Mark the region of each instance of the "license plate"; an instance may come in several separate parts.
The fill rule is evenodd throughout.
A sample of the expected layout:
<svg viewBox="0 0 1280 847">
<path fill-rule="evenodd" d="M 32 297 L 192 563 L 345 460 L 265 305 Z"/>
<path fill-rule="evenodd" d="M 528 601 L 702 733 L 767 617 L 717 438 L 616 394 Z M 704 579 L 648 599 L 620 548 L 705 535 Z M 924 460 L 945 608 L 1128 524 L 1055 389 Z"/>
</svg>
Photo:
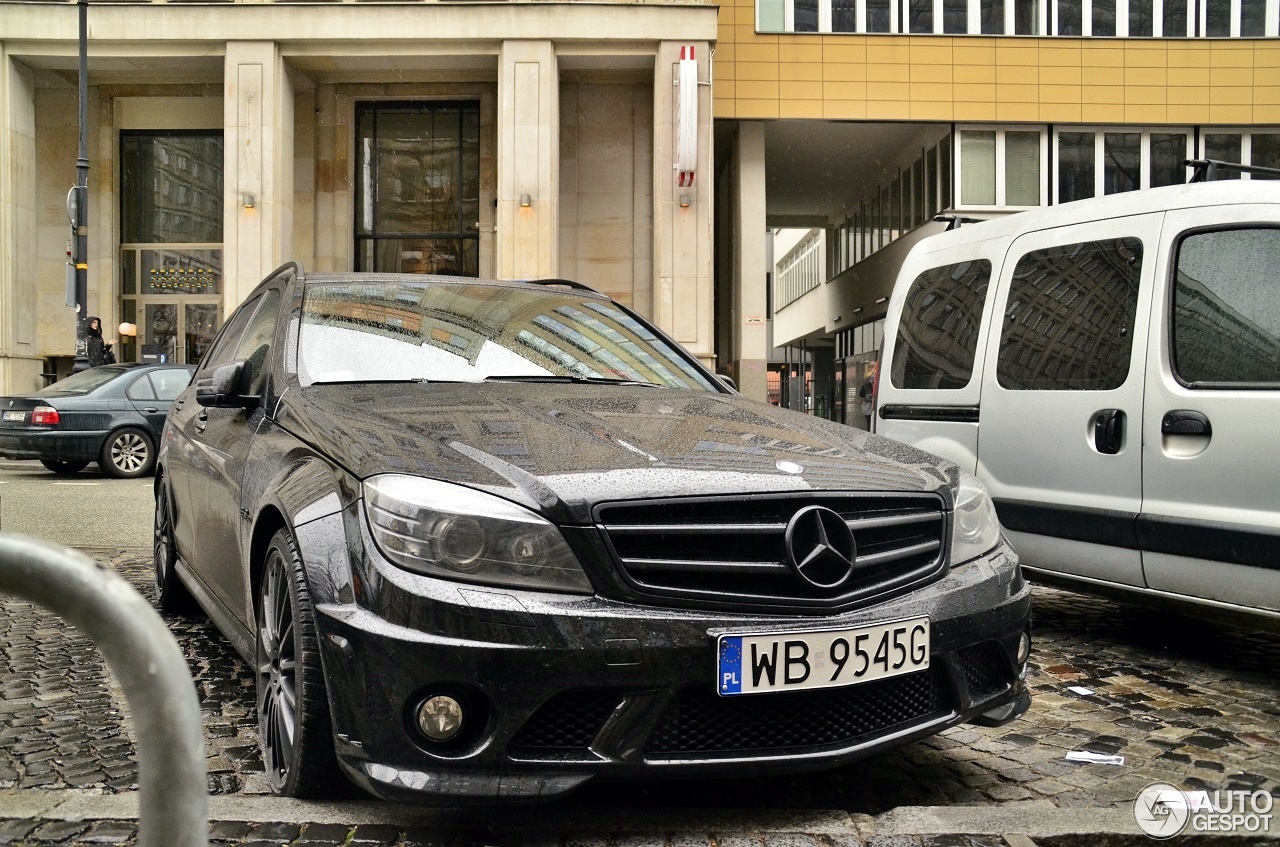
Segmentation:
<svg viewBox="0 0 1280 847">
<path fill-rule="evenodd" d="M 928 616 L 849 629 L 775 633 L 720 634 L 717 644 L 718 667 L 717 690 L 722 696 L 846 686 L 911 673 L 928 668 L 930 660 L 930 622 Z"/>
<path fill-rule="evenodd" d="M 26 415 L 26 411 L 15 411 L 12 410 L 3 412 L 3 422 L 21 422 L 25 420 Z"/>
</svg>

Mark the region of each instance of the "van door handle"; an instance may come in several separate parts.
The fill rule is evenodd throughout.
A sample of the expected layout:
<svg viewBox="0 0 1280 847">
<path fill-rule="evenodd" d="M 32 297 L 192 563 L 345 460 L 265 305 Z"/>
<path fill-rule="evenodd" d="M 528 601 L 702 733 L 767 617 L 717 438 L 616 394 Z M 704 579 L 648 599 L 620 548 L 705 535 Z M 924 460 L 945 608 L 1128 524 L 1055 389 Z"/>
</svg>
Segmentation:
<svg viewBox="0 0 1280 847">
<path fill-rule="evenodd" d="M 1116 409 L 1103 409 L 1096 414 L 1094 422 L 1094 432 L 1095 446 L 1100 454 L 1113 455 L 1119 452 L 1123 442 L 1125 415 L 1123 411 Z"/>
<path fill-rule="evenodd" d="M 1161 426 L 1161 433 L 1165 435 L 1177 435 L 1212 436 L 1211 425 L 1207 416 L 1200 412 L 1192 410 L 1171 410 L 1164 415 Z"/>
</svg>

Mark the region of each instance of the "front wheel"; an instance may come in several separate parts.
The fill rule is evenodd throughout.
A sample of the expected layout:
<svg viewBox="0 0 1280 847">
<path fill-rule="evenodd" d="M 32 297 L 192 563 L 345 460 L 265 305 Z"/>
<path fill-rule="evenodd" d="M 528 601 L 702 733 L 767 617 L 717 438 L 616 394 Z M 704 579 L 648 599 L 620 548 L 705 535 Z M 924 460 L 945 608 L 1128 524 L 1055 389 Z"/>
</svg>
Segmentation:
<svg viewBox="0 0 1280 847">
<path fill-rule="evenodd" d="M 99 458 L 99 464 L 102 470 L 113 477 L 122 478 L 133 478 L 142 476 L 151 472 L 155 465 L 155 449 L 151 439 L 143 430 L 133 427 L 124 427 L 110 434 L 102 446 Z"/>
<path fill-rule="evenodd" d="M 175 571 L 174 564 L 176 557 L 174 542 L 173 509 L 167 481 L 162 478 L 156 490 L 156 504 L 153 533 L 153 556 L 157 602 L 162 611 L 175 614 L 183 614 L 195 611 L 197 607 L 196 602 Z"/>
<path fill-rule="evenodd" d="M 88 461 L 69 461 L 46 459 L 41 459 L 40 462 L 46 469 L 56 474 L 73 474 L 77 473 L 87 466 Z"/>
<path fill-rule="evenodd" d="M 281 529 L 272 538 L 266 554 L 257 602 L 256 671 L 259 738 L 267 780 L 275 794 L 292 797 L 323 797 L 333 794 L 339 773 L 334 752 L 326 692 L 313 611 L 299 553 L 288 531 Z"/>
</svg>

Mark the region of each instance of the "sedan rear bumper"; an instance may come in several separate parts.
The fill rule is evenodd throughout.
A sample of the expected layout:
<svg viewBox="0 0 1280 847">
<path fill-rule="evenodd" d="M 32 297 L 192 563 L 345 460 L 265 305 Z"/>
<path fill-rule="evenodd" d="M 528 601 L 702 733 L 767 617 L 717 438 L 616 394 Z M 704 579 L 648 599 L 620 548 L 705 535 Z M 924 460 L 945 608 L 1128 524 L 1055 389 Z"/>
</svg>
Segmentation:
<svg viewBox="0 0 1280 847">
<path fill-rule="evenodd" d="M 20 432 L 0 431 L 0 458 L 21 460 L 96 461 L 106 432 L 71 432 L 52 430 L 25 430 Z"/>
<path fill-rule="evenodd" d="M 1016 660 L 1017 646 L 1030 621 L 1030 589 L 1017 573 L 1013 554 L 1004 544 L 978 560 L 961 565 L 933 584 L 879 606 L 823 617 L 766 617 L 647 608 L 590 598 L 461 586 L 408 574 L 382 562 L 375 565 L 389 580 L 379 590 L 394 592 L 416 621 L 436 621 L 439 628 L 398 626 L 355 604 L 321 604 L 317 618 L 339 759 L 351 779 L 375 795 L 401 802 L 542 799 L 567 793 L 594 776 L 696 778 L 829 768 L 967 721 L 1010 721 L 1025 712 L 1030 700 Z M 931 661 L 927 670 L 845 687 L 723 697 L 716 693 L 716 636 L 725 630 L 769 632 L 853 627 L 927 614 L 931 624 Z M 427 698 L 443 693 L 462 704 L 465 722 L 458 736 L 441 745 L 416 730 L 416 709 Z"/>
</svg>

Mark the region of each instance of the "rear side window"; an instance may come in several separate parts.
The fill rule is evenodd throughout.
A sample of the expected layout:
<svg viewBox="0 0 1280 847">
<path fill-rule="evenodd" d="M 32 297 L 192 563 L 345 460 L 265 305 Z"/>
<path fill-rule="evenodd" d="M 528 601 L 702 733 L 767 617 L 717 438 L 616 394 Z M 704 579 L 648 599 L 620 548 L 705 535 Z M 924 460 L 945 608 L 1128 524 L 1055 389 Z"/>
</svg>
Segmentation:
<svg viewBox="0 0 1280 847">
<path fill-rule="evenodd" d="M 1190 386 L 1210 388 L 1280 386 L 1280 285 L 1276 285 L 1280 261 L 1280 229 L 1257 227 L 1194 233 L 1183 238 L 1177 252 L 1173 304 L 1173 370 L 1179 379 Z"/>
<path fill-rule="evenodd" d="M 1142 261 L 1142 242 L 1136 238 L 1118 238 L 1053 247 L 1027 253 L 1017 261 L 1005 312 L 997 365 L 997 378 L 1002 387 L 1018 390 L 1110 390 L 1122 386 L 1128 376 Z"/>
<path fill-rule="evenodd" d="M 926 270 L 913 281 L 906 297 L 900 319 L 891 367 L 891 385 L 905 389 L 957 389 L 966 386 L 972 376 L 984 302 L 991 276 L 991 263 L 986 260 L 974 260 Z"/>
</svg>

